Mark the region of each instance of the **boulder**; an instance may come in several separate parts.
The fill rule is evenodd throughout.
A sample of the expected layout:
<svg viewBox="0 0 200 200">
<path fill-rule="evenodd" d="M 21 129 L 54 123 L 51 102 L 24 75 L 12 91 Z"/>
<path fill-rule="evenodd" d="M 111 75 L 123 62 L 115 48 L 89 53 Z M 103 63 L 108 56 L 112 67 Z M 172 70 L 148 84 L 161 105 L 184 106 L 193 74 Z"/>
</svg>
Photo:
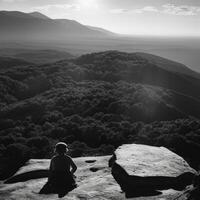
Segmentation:
<svg viewBox="0 0 200 200">
<path fill-rule="evenodd" d="M 166 148 L 162 147 L 156 147 L 144 145 L 133 144 L 129 144 L 120 146 L 115 152 L 114 156 L 110 159 L 109 164 L 112 168 L 112 174 L 114 178 L 118 183 L 123 191 L 125 192 L 127 197 L 143 196 L 156 195 L 160 194 L 160 190 L 165 190 L 169 189 L 182 190 L 187 186 L 192 184 L 196 171 L 190 167 L 186 161 L 182 158 L 176 154 Z"/>
</svg>

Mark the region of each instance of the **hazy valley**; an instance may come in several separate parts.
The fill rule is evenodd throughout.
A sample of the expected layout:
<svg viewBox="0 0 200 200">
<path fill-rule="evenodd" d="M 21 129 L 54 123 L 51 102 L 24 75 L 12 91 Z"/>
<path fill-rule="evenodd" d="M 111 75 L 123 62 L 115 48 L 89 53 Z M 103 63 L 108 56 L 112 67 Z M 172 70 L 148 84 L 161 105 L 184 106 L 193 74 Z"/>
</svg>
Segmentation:
<svg viewBox="0 0 200 200">
<path fill-rule="evenodd" d="M 184 38 L 174 37 L 133 36 L 116 34 L 101 28 L 84 25 L 77 22 L 78 21 L 64 19 L 56 20 L 50 18 L 38 12 L 30 13 L 26 13 L 14 11 L 0 11 L 0 24 L 1 28 L 0 35 L 0 42 L 1 46 L 0 51 L 0 55 L 9 55 L 12 50 L 12 54 L 18 54 L 18 51 L 23 50 L 53 50 L 63 51 L 75 55 L 80 55 L 93 52 L 112 50 L 116 50 L 128 52 L 144 52 L 157 55 L 166 58 L 185 64 L 195 71 L 199 71 L 199 67 L 200 41 L 198 37 L 188 37 Z M 15 49 L 15 53 L 13 49 Z"/>
<path fill-rule="evenodd" d="M 133 143 L 157 146 L 155 152 L 162 146 L 169 149 L 185 159 L 193 169 L 199 170 L 200 160 L 198 154 L 200 150 L 200 57 L 200 39 L 193 37 L 151 37 L 120 35 L 98 27 L 84 25 L 74 20 L 62 19 L 52 19 L 38 12 L 26 13 L 15 11 L 0 11 L 0 147 L 0 179 L 4 180 L 12 175 L 30 159 L 49 159 L 52 155 L 54 145 L 59 141 L 63 141 L 69 144 L 69 154 L 73 157 L 98 156 L 111 155 L 120 145 Z M 113 185 L 109 186 L 117 191 L 117 195 L 112 193 L 114 199 L 124 199 L 107 166 L 108 157 L 93 157 L 93 159 L 102 160 L 104 172 Z M 0 193 L 11 200 L 12 196 L 2 183 L 0 187 Z M 92 177 L 89 163 L 85 169 L 87 173 L 85 181 Z M 95 184 L 87 188 L 83 184 L 83 191 L 96 189 Z M 83 158 L 76 158 L 77 162 L 81 165 L 85 162 Z M 12 191 L 20 198 L 21 195 L 14 186 Z M 22 186 L 22 190 L 26 191 L 30 189 L 32 181 L 29 186 Z M 40 160 L 30 160 L 40 167 Z M 102 189 L 105 179 L 102 179 L 98 192 Z M 81 176 L 79 181 L 81 184 L 83 174 L 79 172 Z M 176 197 L 183 193 L 172 193 Z M 48 163 L 44 160 L 44 165 L 46 169 Z M 101 171 L 96 178 L 101 179 Z M 164 195 L 160 197 L 166 197 L 170 199 L 170 195 Z M 109 190 L 105 197 L 109 199 Z M 31 193 L 31 199 L 37 198 Z M 34 181 L 32 187 L 37 189 Z M 74 196 L 78 198 L 76 190 Z M 182 161 L 178 164 L 183 167 Z M 85 199 L 90 198 L 84 194 Z M 173 168 L 169 168 L 170 173 Z"/>
</svg>

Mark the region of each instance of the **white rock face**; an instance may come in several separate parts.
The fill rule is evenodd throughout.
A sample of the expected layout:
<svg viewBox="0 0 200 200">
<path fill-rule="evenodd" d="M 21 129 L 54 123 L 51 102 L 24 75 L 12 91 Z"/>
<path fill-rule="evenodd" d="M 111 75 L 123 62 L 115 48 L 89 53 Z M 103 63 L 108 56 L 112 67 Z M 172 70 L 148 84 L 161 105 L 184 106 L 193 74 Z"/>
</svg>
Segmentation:
<svg viewBox="0 0 200 200">
<path fill-rule="evenodd" d="M 111 174 L 111 170 L 108 166 L 108 162 L 111 156 L 105 156 L 101 157 L 83 157 L 74 159 L 78 169 L 76 173 L 78 187 L 61 199 L 66 200 L 125 200 L 126 198 L 124 193 L 122 193 L 120 187 Z M 193 171 L 182 158 L 164 148 L 153 147 L 142 145 L 124 145 L 115 151 L 118 159 L 116 162 L 126 168 L 132 174 L 149 176 L 152 175 L 176 175 L 189 170 Z M 41 178 L 13 184 L 6 184 L 0 183 L 0 200 L 53 200 L 58 199 L 56 194 L 43 195 L 37 194 L 45 183 L 48 178 Z M 130 200 L 171 200 L 176 198 L 178 200 L 186 200 L 186 196 L 181 192 L 172 189 L 168 190 L 164 190 L 161 195 L 144 197 L 130 198 Z M 31 160 L 16 173 L 19 174 L 38 169 L 48 169 L 49 165 L 49 160 Z M 91 171 L 91 168 L 94 169 L 95 173 Z M 97 160 L 94 162 L 89 162 L 93 160 Z"/>
<path fill-rule="evenodd" d="M 74 161 L 78 167 L 78 171 L 74 174 L 77 176 L 77 180 L 78 187 L 61 199 L 72 200 L 78 200 L 95 199 L 93 200 L 116 198 L 114 197 L 121 196 L 123 199 L 123 194 L 120 193 L 120 188 L 112 177 L 108 163 L 110 156 L 106 156 L 102 157 L 88 157 L 78 158 L 74 159 Z M 38 193 L 47 180 L 47 178 L 40 179 L 30 180 L 29 181 L 12 184 L 0 184 L 0 200 L 46 200 L 44 199 L 53 200 L 58 199 L 57 194 L 42 195 L 38 194 Z M 33 159 L 28 162 L 26 166 L 22 167 L 16 174 L 19 174 L 39 169 L 48 169 L 50 160 L 37 160 Z M 90 170 L 91 168 L 99 170 L 95 172 L 93 172 Z M 91 161 L 95 160 L 95 162 L 89 163 L 85 161 Z"/>
<path fill-rule="evenodd" d="M 129 175 L 146 176 L 170 176 L 174 177 L 179 175 L 185 172 L 189 172 L 196 173 L 196 171 L 190 167 L 186 161 L 182 158 L 176 154 L 166 148 L 162 147 L 157 147 L 145 145 L 131 144 L 126 144 L 128 145 L 123 145 L 118 148 L 115 152 L 117 158 L 116 163 L 123 167 Z"/>
</svg>

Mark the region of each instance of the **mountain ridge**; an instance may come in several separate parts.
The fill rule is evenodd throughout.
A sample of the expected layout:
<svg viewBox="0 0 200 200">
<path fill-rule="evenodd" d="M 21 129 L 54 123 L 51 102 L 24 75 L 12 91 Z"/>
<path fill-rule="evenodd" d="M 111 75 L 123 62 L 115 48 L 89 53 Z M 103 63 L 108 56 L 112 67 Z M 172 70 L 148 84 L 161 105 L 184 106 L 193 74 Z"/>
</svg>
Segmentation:
<svg viewBox="0 0 200 200">
<path fill-rule="evenodd" d="M 52 19 L 40 13 L 36 12 L 31 13 L 27 13 L 16 11 L 0 11 L 0 22 L 1 30 L 0 35 L 2 40 L 4 37 L 6 41 L 10 39 L 18 41 L 16 40 L 20 40 L 24 39 L 28 40 L 39 39 L 39 40 L 46 39 L 44 40 L 51 39 L 57 40 L 60 39 L 66 39 L 69 37 L 76 37 L 80 38 L 89 37 L 106 37 L 109 35 L 104 32 L 88 28 L 88 27 L 81 24 L 77 22 L 72 20 L 62 19 Z"/>
<path fill-rule="evenodd" d="M 185 75 L 189 75 L 194 77 L 200 79 L 200 73 L 192 70 L 188 67 L 185 65 L 175 61 L 173 61 L 169 59 L 164 58 L 160 56 L 157 56 L 152 54 L 140 52 L 136 52 L 136 54 L 141 56 L 141 57 L 145 58 L 158 66 L 164 69 L 169 71 L 181 73 Z"/>
<path fill-rule="evenodd" d="M 29 61 L 28 61 L 25 59 L 12 57 L 4 56 L 0 56 L 0 71 L 4 69 L 7 69 L 11 67 L 22 66 L 32 65 L 33 63 Z"/>
<path fill-rule="evenodd" d="M 122 109 L 125 115 L 128 113 L 127 105 L 136 112 L 138 113 L 136 118 L 131 113 L 127 114 L 135 120 L 138 119 L 146 121 L 151 121 L 161 119 L 168 119 L 183 118 L 192 115 L 196 117 L 200 117 L 200 97 L 198 92 L 200 89 L 200 80 L 190 76 L 186 76 L 181 73 L 174 72 L 163 69 L 150 62 L 137 54 L 131 54 L 115 51 L 105 51 L 107 52 L 102 52 L 84 55 L 74 59 L 58 61 L 59 62 L 27 67 L 22 67 L 9 70 L 5 73 L 1 73 L 1 77 L 2 85 L 7 84 L 5 92 L 8 92 L 13 98 L 17 104 L 12 106 L 8 104 L 8 109 L 3 109 L 5 116 L 10 115 L 9 112 L 13 113 L 16 108 L 21 105 L 25 106 L 25 102 L 26 98 L 31 98 L 30 101 L 35 101 L 39 97 L 45 101 L 47 100 L 45 95 L 48 91 L 52 93 L 54 87 L 60 93 L 60 87 L 67 91 L 71 86 L 74 93 L 80 86 L 75 86 L 73 81 L 74 89 L 70 84 L 72 80 L 78 83 L 84 82 L 89 84 L 93 82 L 95 88 L 99 83 L 106 84 L 104 83 L 113 84 L 116 88 L 121 87 L 117 83 L 121 81 L 122 85 L 127 84 L 127 88 L 130 87 L 136 88 L 132 91 L 138 91 L 123 98 L 124 92 L 122 90 L 121 99 L 115 100 L 111 98 L 112 103 L 110 102 L 106 107 L 105 112 L 112 113 L 113 111 L 117 113 Z M 90 115 L 98 110 L 98 105 L 90 107 L 83 112 L 82 115 Z M 87 86 L 83 86 L 83 91 L 88 90 Z M 17 86 L 14 92 L 12 86 L 14 84 Z M 82 92 L 75 94 L 80 96 Z M 1 101 L 6 102 L 3 97 Z M 68 88 L 62 88 L 66 85 Z M 150 105 L 151 109 L 147 110 Z M 115 87 L 111 90 L 115 91 Z M 132 106 L 134 101 L 135 106 Z M 54 95 L 60 95 L 55 93 Z M 18 90 L 19 94 L 16 93 Z"/>
<path fill-rule="evenodd" d="M 39 12 L 35 11 L 36 12 L 27 13 L 30 15 L 37 18 L 44 19 L 50 19 L 50 18 L 43 14 Z"/>
</svg>

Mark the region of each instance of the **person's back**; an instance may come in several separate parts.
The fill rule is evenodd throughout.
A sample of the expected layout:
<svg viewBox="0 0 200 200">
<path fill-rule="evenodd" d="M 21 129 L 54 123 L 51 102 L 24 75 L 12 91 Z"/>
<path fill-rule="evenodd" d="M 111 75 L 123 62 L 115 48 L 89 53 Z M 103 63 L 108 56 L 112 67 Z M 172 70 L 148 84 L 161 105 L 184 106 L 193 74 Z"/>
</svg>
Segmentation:
<svg viewBox="0 0 200 200">
<path fill-rule="evenodd" d="M 61 155 L 57 155 L 55 156 L 51 159 L 50 170 L 53 171 L 58 171 L 62 172 L 63 171 L 70 172 L 71 162 L 72 164 L 72 159 L 68 156 L 65 154 Z"/>
<path fill-rule="evenodd" d="M 74 179 L 74 175 L 73 175 L 77 168 L 75 164 L 70 156 L 66 155 L 67 149 L 68 151 L 66 143 L 60 142 L 56 144 L 55 153 L 56 151 L 57 155 L 53 156 L 50 163 L 49 174 L 48 181 L 46 185 L 44 186 L 40 192 L 41 193 L 45 193 L 45 188 L 51 188 L 52 191 L 59 194 L 59 198 L 63 196 L 71 190 L 75 188 L 76 186 L 75 180 Z"/>
<path fill-rule="evenodd" d="M 57 143 L 55 147 L 55 152 L 58 154 L 55 156 L 53 156 L 52 160 L 51 158 L 50 168 L 50 172 L 54 171 L 61 172 L 69 172 L 73 174 L 76 170 L 77 168 L 75 164 L 70 156 L 66 155 L 67 150 L 68 151 L 66 143 L 60 142 L 58 143 Z"/>
</svg>

